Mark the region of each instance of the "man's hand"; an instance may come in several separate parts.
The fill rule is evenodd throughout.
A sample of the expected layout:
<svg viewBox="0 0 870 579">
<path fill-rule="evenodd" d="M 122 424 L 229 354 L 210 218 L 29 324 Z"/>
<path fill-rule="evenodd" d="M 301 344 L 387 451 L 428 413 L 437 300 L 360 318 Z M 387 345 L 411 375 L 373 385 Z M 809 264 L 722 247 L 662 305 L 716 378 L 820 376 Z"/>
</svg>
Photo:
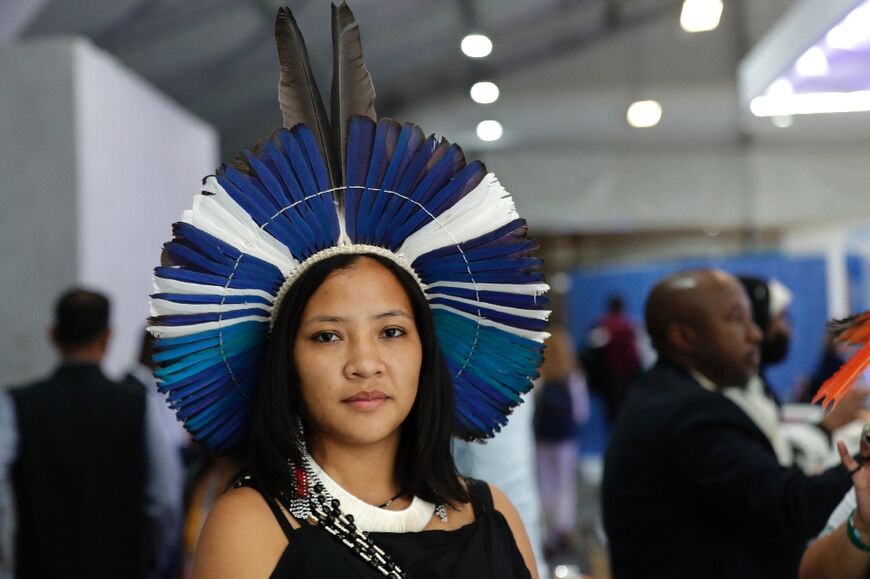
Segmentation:
<svg viewBox="0 0 870 579">
<path fill-rule="evenodd" d="M 859 453 L 863 462 L 859 464 L 848 452 L 845 444 L 841 439 L 837 443 L 837 448 L 842 462 L 846 469 L 850 472 L 855 489 L 857 502 L 857 509 L 854 522 L 857 530 L 870 541 L 870 423 L 862 429 Z"/>
<path fill-rule="evenodd" d="M 840 428 L 857 419 L 859 411 L 863 410 L 865 401 L 870 393 L 870 388 L 865 387 L 859 388 L 855 388 L 845 395 L 841 402 L 829 411 L 819 423 L 828 433 L 833 433 Z"/>
</svg>

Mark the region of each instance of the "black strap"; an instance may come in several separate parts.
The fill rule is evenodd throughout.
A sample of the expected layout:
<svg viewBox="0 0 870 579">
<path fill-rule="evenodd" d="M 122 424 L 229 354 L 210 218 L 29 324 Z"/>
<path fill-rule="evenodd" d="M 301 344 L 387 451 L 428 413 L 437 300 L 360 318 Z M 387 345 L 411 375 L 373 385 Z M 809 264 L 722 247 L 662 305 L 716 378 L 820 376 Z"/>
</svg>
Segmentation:
<svg viewBox="0 0 870 579">
<path fill-rule="evenodd" d="M 476 479 L 466 477 L 465 479 L 472 504 L 474 514 L 476 519 L 481 517 L 486 513 L 494 509 L 492 495 L 489 486 L 486 482 Z"/>
<path fill-rule="evenodd" d="M 250 474 L 244 474 L 233 483 L 233 488 L 246 487 L 250 488 L 259 493 L 269 507 L 285 535 L 289 541 L 294 530 L 285 513 L 274 499 L 266 493 Z M 300 522 L 300 524 L 308 524 L 305 522 Z"/>
</svg>

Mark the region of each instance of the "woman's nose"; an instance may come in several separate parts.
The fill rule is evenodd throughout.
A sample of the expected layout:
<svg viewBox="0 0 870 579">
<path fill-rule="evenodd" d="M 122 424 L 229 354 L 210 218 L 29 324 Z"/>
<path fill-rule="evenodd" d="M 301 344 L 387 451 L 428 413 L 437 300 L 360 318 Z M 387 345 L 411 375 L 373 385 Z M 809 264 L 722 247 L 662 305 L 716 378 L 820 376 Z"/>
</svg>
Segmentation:
<svg viewBox="0 0 870 579">
<path fill-rule="evenodd" d="M 360 338 L 351 340 L 348 352 L 348 357 L 345 364 L 345 373 L 348 378 L 368 378 L 378 375 L 384 371 L 384 364 L 379 351 L 378 345 L 375 340 L 364 338 Z"/>
</svg>

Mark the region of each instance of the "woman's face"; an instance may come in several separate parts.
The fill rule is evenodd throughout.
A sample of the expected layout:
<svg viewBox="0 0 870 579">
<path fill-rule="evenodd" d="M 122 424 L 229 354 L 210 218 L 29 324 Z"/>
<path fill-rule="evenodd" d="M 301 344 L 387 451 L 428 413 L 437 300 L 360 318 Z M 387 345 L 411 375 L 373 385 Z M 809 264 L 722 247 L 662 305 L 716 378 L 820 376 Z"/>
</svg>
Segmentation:
<svg viewBox="0 0 870 579">
<path fill-rule="evenodd" d="M 346 445 L 368 444 L 399 436 L 399 428 L 412 408 L 418 388 L 422 356 L 421 340 L 417 330 L 410 300 L 395 276 L 375 260 L 363 256 L 349 267 L 333 271 L 313 294 L 305 307 L 295 340 L 293 356 L 299 375 L 301 397 L 316 439 L 320 443 L 334 442 Z"/>
</svg>

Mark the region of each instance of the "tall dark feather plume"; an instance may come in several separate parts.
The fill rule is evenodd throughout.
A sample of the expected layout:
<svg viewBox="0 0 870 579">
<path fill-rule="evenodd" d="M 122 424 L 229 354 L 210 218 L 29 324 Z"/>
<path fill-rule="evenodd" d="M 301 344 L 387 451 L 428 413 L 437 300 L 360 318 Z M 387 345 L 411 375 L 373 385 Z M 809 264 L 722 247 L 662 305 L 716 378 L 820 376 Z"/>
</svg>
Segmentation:
<svg viewBox="0 0 870 579">
<path fill-rule="evenodd" d="M 290 129 L 300 123 L 306 124 L 315 135 L 329 172 L 331 182 L 333 186 L 341 182 L 341 169 L 338 163 L 334 145 L 330 138 L 331 130 L 325 107 L 312 72 L 304 40 L 293 15 L 288 8 L 280 8 L 276 20 L 275 31 L 280 73 L 278 96 L 283 118 L 284 127 Z"/>
<path fill-rule="evenodd" d="M 342 167 L 346 167 L 347 124 L 352 116 L 365 116 L 376 122 L 374 103 L 376 96 L 374 87 L 368 70 L 364 61 L 359 26 L 346 2 L 339 6 L 332 5 L 333 67 L 333 76 L 331 98 L 331 115 L 333 134 L 333 141 L 338 149 Z M 342 184 L 345 177 L 342 170 Z"/>
</svg>

